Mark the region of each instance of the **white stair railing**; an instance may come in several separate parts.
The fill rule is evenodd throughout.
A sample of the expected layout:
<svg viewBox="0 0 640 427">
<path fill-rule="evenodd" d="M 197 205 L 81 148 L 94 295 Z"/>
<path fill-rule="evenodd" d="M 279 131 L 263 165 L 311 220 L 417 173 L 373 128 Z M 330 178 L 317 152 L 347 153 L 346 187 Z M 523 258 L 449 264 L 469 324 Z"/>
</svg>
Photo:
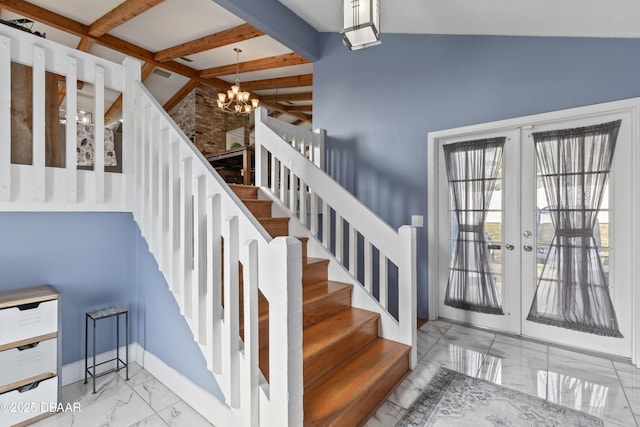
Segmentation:
<svg viewBox="0 0 640 427">
<path fill-rule="evenodd" d="M 299 426 L 303 423 L 302 342 L 302 254 L 300 241 L 289 237 L 271 238 L 140 82 L 141 67 L 137 61 L 126 59 L 121 66 L 6 26 L 0 26 L 0 211 L 117 211 L 132 212 L 193 334 L 225 396 L 225 404 L 215 410 L 224 411 L 216 421 L 228 419 L 229 425 L 258 426 Z M 71 119 L 65 134 L 66 162 L 60 167 L 45 166 L 45 125 L 45 84 L 46 72 L 56 73 L 66 80 L 66 112 L 77 112 L 77 81 L 94 84 L 96 93 L 94 107 L 96 153 L 103 150 L 104 89 L 109 88 L 123 93 L 123 138 L 122 173 L 105 172 L 103 157 L 98 155 L 93 170 L 79 170 L 76 161 L 76 121 Z M 11 163 L 11 61 L 33 68 L 33 164 L 21 165 Z M 269 301 L 269 383 L 261 376 L 258 363 L 258 290 Z M 242 269 L 244 340 L 240 341 L 239 265 Z"/>
<path fill-rule="evenodd" d="M 94 113 L 95 147 L 96 152 L 104 152 L 104 94 L 106 88 L 122 92 L 124 79 L 124 69 L 122 65 L 113 63 L 1 24 L 0 29 L 0 211 L 62 211 L 66 210 L 85 211 L 126 211 L 124 200 L 124 175 L 105 172 L 104 156 L 95 156 L 94 170 L 79 170 L 77 166 L 77 125 L 75 114 L 78 110 L 77 95 L 77 82 L 82 81 L 85 85 L 92 84 L 95 92 L 93 104 Z M 31 124 L 14 122 L 25 127 L 30 125 L 32 137 L 30 142 L 27 134 L 22 133 L 20 141 L 12 141 L 12 62 L 32 68 L 32 120 Z M 70 119 L 65 121 L 65 139 L 58 145 L 46 140 L 46 126 L 55 129 L 49 134 L 57 134 L 59 122 L 49 123 L 50 115 L 46 115 L 47 88 L 45 83 L 47 73 L 54 73 L 65 78 L 66 100 L 64 105 Z M 12 143 L 19 144 L 22 151 L 31 143 L 32 164 L 12 164 Z M 65 162 L 52 168 L 46 165 L 47 150 L 57 150 L 63 146 L 65 151 Z M 24 96 L 21 92 L 14 96 Z M 53 113 L 57 119 L 57 110 Z"/>
<path fill-rule="evenodd" d="M 316 239 L 325 247 L 360 286 L 353 289 L 357 292 L 363 293 L 376 304 L 367 303 L 363 308 L 374 309 L 381 314 L 381 336 L 411 346 L 411 366 L 416 366 L 416 239 L 415 228 L 406 225 L 395 231 L 322 170 L 322 164 L 312 160 L 308 154 L 310 150 L 299 147 L 313 147 L 324 144 L 324 133 L 307 131 L 282 122 L 268 116 L 265 109 L 257 110 L 256 123 L 256 184 L 271 192 L 272 196 L 285 206 L 308 230 L 310 236 Z M 290 135 L 294 133 L 295 144 L 291 143 Z M 397 301 L 397 307 L 390 306 L 390 301 Z M 354 298 L 354 305 L 358 305 L 359 298 Z"/>
<path fill-rule="evenodd" d="M 141 83 L 134 82 L 134 102 L 125 102 L 124 121 L 132 124 L 125 136 L 125 144 L 132 150 L 127 179 L 132 186 L 128 196 L 135 218 L 175 297 L 177 302 L 225 395 L 226 402 L 245 426 L 266 425 L 293 426 L 302 424 L 302 261 L 301 244 L 297 239 L 286 237 L 272 239 Z M 260 379 L 258 364 L 258 289 L 269 302 L 269 357 L 270 379 L 268 384 Z M 240 339 L 239 262 L 242 266 L 244 293 L 244 344 Z"/>
</svg>

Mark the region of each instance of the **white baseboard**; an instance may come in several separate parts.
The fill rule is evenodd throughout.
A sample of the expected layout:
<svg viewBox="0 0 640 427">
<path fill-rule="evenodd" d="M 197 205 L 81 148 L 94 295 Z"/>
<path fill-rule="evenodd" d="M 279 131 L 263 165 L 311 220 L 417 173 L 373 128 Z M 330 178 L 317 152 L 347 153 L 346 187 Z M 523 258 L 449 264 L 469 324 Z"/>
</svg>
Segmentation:
<svg viewBox="0 0 640 427">
<path fill-rule="evenodd" d="M 235 425 L 235 417 L 231 409 L 212 395 L 169 366 L 153 354 L 145 350 L 138 343 L 131 343 L 129 347 L 129 361 L 136 362 L 165 385 L 173 392 L 210 422 L 217 427 L 223 427 Z M 64 386 L 84 379 L 84 359 L 63 366 L 61 380 Z M 114 358 L 116 354 L 116 349 L 96 355 L 96 363 Z M 120 356 L 124 360 L 125 348 L 121 347 Z M 103 371 L 110 369 L 107 364 L 102 367 Z M 96 371 L 100 374 L 100 368 Z"/>
</svg>

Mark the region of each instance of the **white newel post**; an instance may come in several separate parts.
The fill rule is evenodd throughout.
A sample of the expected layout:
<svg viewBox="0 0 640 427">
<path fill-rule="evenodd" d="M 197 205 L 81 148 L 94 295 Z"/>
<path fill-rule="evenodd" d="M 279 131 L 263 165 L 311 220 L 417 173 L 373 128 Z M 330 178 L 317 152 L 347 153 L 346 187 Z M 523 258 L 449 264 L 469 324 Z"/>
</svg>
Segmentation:
<svg viewBox="0 0 640 427">
<path fill-rule="evenodd" d="M 314 139 L 312 159 L 313 163 L 317 166 L 324 171 L 325 169 L 325 146 L 326 130 L 321 128 L 312 130 L 316 135 Z"/>
<path fill-rule="evenodd" d="M 123 126 L 122 131 L 123 173 L 125 177 L 125 202 L 128 209 L 135 212 L 136 200 L 136 191 L 137 187 L 135 177 L 135 165 L 134 148 L 136 143 L 135 138 L 136 134 L 134 124 L 136 114 L 135 109 L 135 102 L 137 91 L 136 85 L 141 81 L 141 63 L 134 59 L 127 57 L 122 63 L 125 69 L 123 86 L 124 90 L 122 94 L 123 98 L 123 104 L 122 114 Z"/>
<path fill-rule="evenodd" d="M 267 265 L 271 266 L 269 277 L 269 342 L 270 402 L 273 409 L 271 416 L 274 425 L 285 427 L 303 426 L 303 381 L 302 348 L 302 248 L 300 240 L 290 237 L 278 237 L 269 244 L 270 253 L 273 257 Z"/>
<path fill-rule="evenodd" d="M 0 202 L 9 202 L 11 198 L 11 43 L 9 37 L 0 36 Z"/>
<path fill-rule="evenodd" d="M 410 366 L 413 371 L 417 362 L 417 330 L 416 325 L 417 317 L 417 279 L 416 256 L 416 228 L 406 225 L 399 228 L 398 233 L 400 246 L 399 251 L 399 262 L 398 269 L 399 305 L 398 309 L 399 323 L 401 327 L 401 333 L 403 336 L 402 342 L 411 346 L 410 357 Z"/>
<path fill-rule="evenodd" d="M 255 139 L 255 186 L 260 187 L 267 186 L 268 180 L 268 154 L 262 145 L 263 138 L 267 137 L 267 135 L 264 122 L 268 116 L 268 112 L 265 108 L 261 107 L 255 111 L 256 132 Z"/>
</svg>

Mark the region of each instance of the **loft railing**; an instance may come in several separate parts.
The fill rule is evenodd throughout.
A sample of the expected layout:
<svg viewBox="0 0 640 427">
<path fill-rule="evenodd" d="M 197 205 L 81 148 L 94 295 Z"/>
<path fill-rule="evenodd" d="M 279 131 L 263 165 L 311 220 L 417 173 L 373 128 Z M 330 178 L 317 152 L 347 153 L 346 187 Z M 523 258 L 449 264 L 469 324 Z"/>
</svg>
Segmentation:
<svg viewBox="0 0 640 427">
<path fill-rule="evenodd" d="M 334 255 L 334 259 L 360 286 L 354 288 L 354 305 L 381 313 L 382 337 L 412 346 L 411 360 L 414 367 L 416 360 L 416 229 L 406 225 L 395 231 L 322 170 L 324 156 L 309 156 L 315 146 L 324 146 L 324 133 L 307 131 L 297 127 L 295 131 L 295 143 L 291 143 L 292 126 L 272 118 L 261 107 L 256 114 L 256 184 L 266 190 L 306 227 L 310 236 L 319 242 Z"/>
<path fill-rule="evenodd" d="M 140 63 L 127 58 L 121 66 L 8 27 L 0 26 L 0 211 L 131 211 L 189 326 L 224 394 L 221 419 L 247 426 L 265 425 L 302 426 L 302 256 L 300 241 L 287 237 L 271 238 L 140 82 Z M 66 81 L 66 112 L 78 111 L 78 81 L 94 85 L 95 153 L 102 153 L 104 146 L 104 89 L 119 91 L 123 96 L 123 136 L 122 173 L 105 172 L 103 156 L 95 156 L 94 170 L 79 170 L 76 161 L 76 121 L 68 119 L 64 138 L 65 160 L 54 167 L 46 165 L 47 150 L 45 113 L 47 97 L 45 90 L 47 73 L 54 73 Z M 12 61 L 32 69 L 33 106 L 31 164 L 12 164 L 12 74 Z M 258 365 L 258 290 L 269 302 L 270 353 L 269 358 L 270 378 L 268 382 L 261 376 Z M 240 306 L 244 309 L 244 341 L 240 339 Z M 239 265 L 242 270 L 243 304 L 240 300 Z"/>
</svg>

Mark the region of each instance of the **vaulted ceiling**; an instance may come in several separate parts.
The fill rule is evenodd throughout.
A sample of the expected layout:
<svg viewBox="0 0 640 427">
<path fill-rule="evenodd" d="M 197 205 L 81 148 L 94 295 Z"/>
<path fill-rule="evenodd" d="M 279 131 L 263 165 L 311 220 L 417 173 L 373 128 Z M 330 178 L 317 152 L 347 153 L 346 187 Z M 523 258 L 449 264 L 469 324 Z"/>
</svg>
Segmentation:
<svg viewBox="0 0 640 427">
<path fill-rule="evenodd" d="M 98 2 L 81 0 L 0 0 L 0 19 L 11 22 L 25 17 L 35 22 L 26 25 L 33 31 L 45 33 L 47 38 L 119 63 L 128 55 L 143 61 L 143 82 L 168 111 L 183 98 L 200 82 L 225 91 L 234 83 L 237 67 L 242 89 L 250 91 L 260 99 L 261 103 L 284 120 L 310 128 L 312 117 L 312 63 L 210 0 L 102 0 Z M 118 93 L 110 91 L 105 95 L 107 122 L 118 119 L 121 103 Z M 241 49 L 238 68 L 234 48 Z M 61 88 L 60 101 L 65 97 Z"/>
</svg>

